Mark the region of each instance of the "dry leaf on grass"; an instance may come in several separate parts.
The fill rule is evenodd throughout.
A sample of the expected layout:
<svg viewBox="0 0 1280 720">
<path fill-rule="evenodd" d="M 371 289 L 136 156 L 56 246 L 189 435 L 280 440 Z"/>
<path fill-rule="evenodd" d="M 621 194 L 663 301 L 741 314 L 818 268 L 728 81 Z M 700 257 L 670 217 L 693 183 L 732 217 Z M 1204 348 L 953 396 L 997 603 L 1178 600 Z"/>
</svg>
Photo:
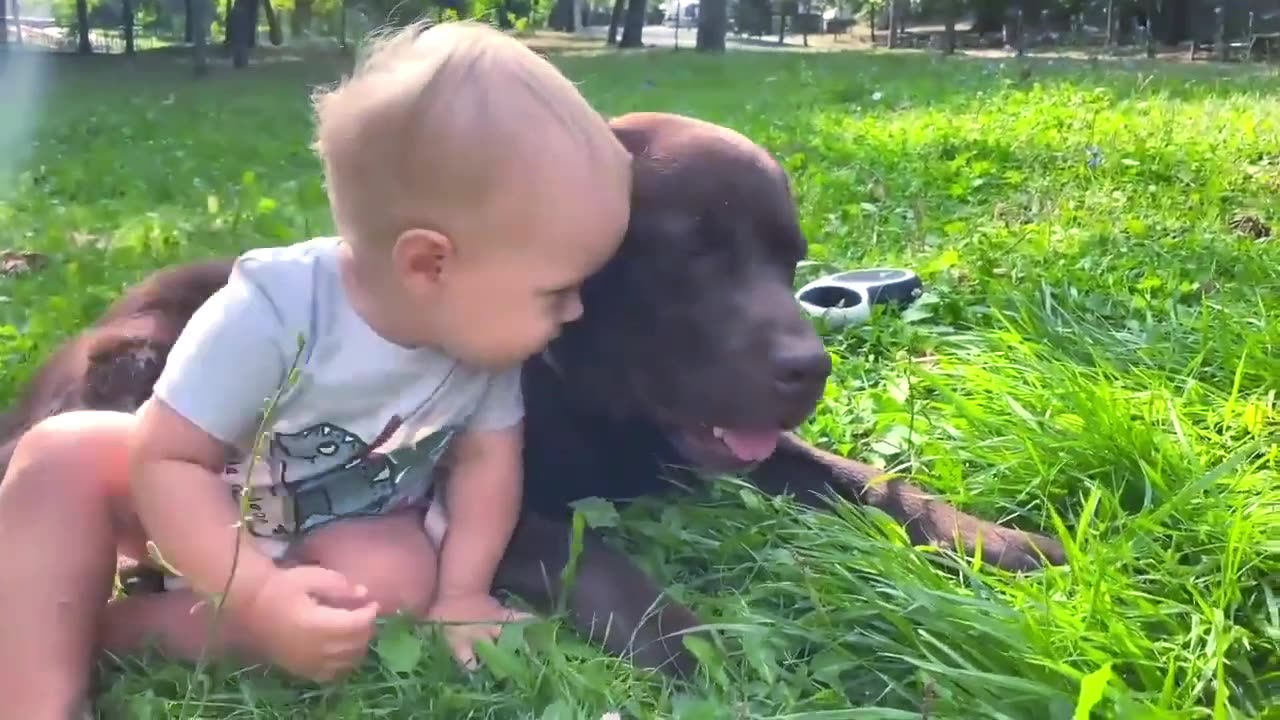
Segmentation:
<svg viewBox="0 0 1280 720">
<path fill-rule="evenodd" d="M 42 268 L 48 263 L 48 257 L 43 254 L 30 251 L 8 250 L 0 250 L 0 277 L 10 277 L 22 275 Z"/>
<path fill-rule="evenodd" d="M 1249 213 L 1242 213 L 1233 217 L 1228 224 L 1237 232 L 1257 240 L 1263 240 L 1272 237 L 1272 228 L 1261 218 L 1255 214 Z"/>
</svg>

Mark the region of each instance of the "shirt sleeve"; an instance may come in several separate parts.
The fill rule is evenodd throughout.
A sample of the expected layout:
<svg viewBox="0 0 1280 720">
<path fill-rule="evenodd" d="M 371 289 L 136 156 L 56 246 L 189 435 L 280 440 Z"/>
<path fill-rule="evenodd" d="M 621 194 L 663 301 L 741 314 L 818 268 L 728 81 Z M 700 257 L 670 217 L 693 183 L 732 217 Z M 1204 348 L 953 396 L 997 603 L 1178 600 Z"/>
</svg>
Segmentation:
<svg viewBox="0 0 1280 720">
<path fill-rule="evenodd" d="M 524 406 L 521 383 L 521 366 L 495 376 L 490 382 L 467 426 L 469 430 L 485 431 L 506 429 L 520 422 L 524 415 Z"/>
<path fill-rule="evenodd" d="M 286 359 L 283 340 L 287 333 L 278 308 L 245 271 L 243 261 L 238 261 L 231 273 L 227 284 L 212 295 L 192 316 L 172 348 L 153 390 L 154 395 L 192 423 L 226 444 L 244 447 L 256 431 L 269 401 L 282 386 L 290 369 L 292 354 Z"/>
</svg>

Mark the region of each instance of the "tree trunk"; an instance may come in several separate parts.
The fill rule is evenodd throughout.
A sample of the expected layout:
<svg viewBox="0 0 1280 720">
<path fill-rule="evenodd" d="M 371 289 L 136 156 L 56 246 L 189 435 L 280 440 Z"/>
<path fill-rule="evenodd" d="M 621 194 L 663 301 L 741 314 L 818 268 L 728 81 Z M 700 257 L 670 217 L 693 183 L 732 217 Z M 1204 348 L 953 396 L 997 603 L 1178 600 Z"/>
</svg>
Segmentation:
<svg viewBox="0 0 1280 720">
<path fill-rule="evenodd" d="M 90 39 L 90 31 L 87 4 L 87 0 L 76 0 L 76 6 L 78 33 L 78 43 L 77 52 L 80 54 L 93 54 L 92 45 Z"/>
<path fill-rule="evenodd" d="M 607 37 L 607 45 L 616 45 L 618 41 L 618 31 L 626 9 L 627 4 L 627 0 L 615 0 L 613 5 Z"/>
<path fill-rule="evenodd" d="M 499 28 L 503 30 L 509 30 L 513 28 L 514 24 L 511 18 L 510 11 L 508 4 L 508 0 L 500 0 L 497 5 L 496 10 L 496 19 Z"/>
<path fill-rule="evenodd" d="M 7 6 L 8 0 L 0 0 L 0 45 L 8 45 L 8 27 Z M 20 26 L 15 21 L 15 27 L 19 28 L 20 35 Z"/>
<path fill-rule="evenodd" d="M 1014 32 L 1014 45 L 1016 52 L 1016 56 L 1021 57 L 1025 55 L 1025 21 L 1023 9 L 1020 7 L 1015 11 Z"/>
<path fill-rule="evenodd" d="M 345 51 L 347 50 L 347 5 L 346 0 L 340 0 L 339 5 L 339 38 L 340 48 Z"/>
<path fill-rule="evenodd" d="M 1116 20 L 1115 13 L 1115 0 L 1108 0 L 1106 8 L 1106 18 L 1107 26 L 1105 43 L 1107 47 L 1113 47 L 1115 43 Z"/>
<path fill-rule="evenodd" d="M 619 44 L 619 48 L 640 48 L 644 47 L 642 36 L 645 20 L 647 0 L 628 0 L 627 10 L 625 16 L 622 37 Z"/>
<path fill-rule="evenodd" d="M 973 1 L 974 22 L 971 31 L 980 34 L 985 34 L 991 32 L 1000 32 L 1004 26 L 1008 4 L 1007 0 L 977 0 Z"/>
<path fill-rule="evenodd" d="M 696 39 L 696 50 L 704 52 L 724 52 L 726 44 L 727 24 L 727 0 L 701 0 Z"/>
<path fill-rule="evenodd" d="M 125 53 L 130 56 L 134 55 L 136 50 L 135 45 L 135 17 L 134 13 L 133 0 L 122 0 L 122 9 L 123 31 L 125 43 Z M 1 5 L 6 0 L 0 0 Z"/>
<path fill-rule="evenodd" d="M 887 11 L 888 11 L 887 46 L 888 49 L 896 49 L 898 46 L 898 35 L 897 28 L 899 21 L 897 0 L 888 0 Z"/>
<path fill-rule="evenodd" d="M 246 36 L 250 50 L 257 47 L 257 28 L 260 17 L 261 7 L 262 0 L 251 0 L 252 11 L 247 18 L 242 20 L 245 24 Z"/>
<path fill-rule="evenodd" d="M 1156 0 L 1145 0 L 1144 4 L 1146 15 L 1146 24 L 1145 41 L 1146 57 L 1153 60 L 1156 56 L 1155 33 L 1156 14 Z"/>
<path fill-rule="evenodd" d="M 196 16 L 196 12 L 193 7 L 195 0 L 184 0 L 184 43 L 189 44 L 194 44 L 195 40 L 195 34 L 194 29 Z"/>
<path fill-rule="evenodd" d="M 1215 20 L 1215 32 L 1214 43 L 1216 59 L 1220 62 L 1226 62 L 1228 58 L 1228 51 L 1226 37 L 1226 18 L 1225 7 L 1222 3 L 1214 8 Z"/>
<path fill-rule="evenodd" d="M 805 48 L 809 46 L 808 29 L 809 26 L 807 16 L 805 22 L 802 26 L 802 44 Z M 806 16 L 810 14 L 812 8 L 810 0 L 806 0 L 803 11 Z"/>
<path fill-rule="evenodd" d="M 261 0 L 263 10 L 265 14 L 268 25 L 269 35 L 269 41 L 273 46 L 278 47 L 283 44 L 283 39 L 282 32 L 278 17 L 270 0 Z"/>
<path fill-rule="evenodd" d="M 206 75 L 208 71 L 207 55 L 209 19 L 205 13 L 207 8 L 214 0 L 187 0 L 186 4 L 188 9 L 187 24 L 192 33 L 194 68 L 195 75 L 198 77 Z"/>
<path fill-rule="evenodd" d="M 557 0 L 548 17 L 547 27 L 553 30 L 565 32 L 572 31 L 574 22 L 573 17 L 575 4 L 574 0 Z"/>
<path fill-rule="evenodd" d="M 1190 0 L 1161 0 L 1161 40 L 1166 45 L 1178 45 L 1191 37 L 1190 28 L 1191 10 L 1192 6 Z"/>
<path fill-rule="evenodd" d="M 294 12 L 290 15 L 291 37 L 295 37 L 300 36 L 310 31 L 311 24 L 313 16 L 313 0 L 296 0 Z"/>
<path fill-rule="evenodd" d="M 957 45 L 956 26 L 956 22 L 959 9 L 958 4 L 959 0 L 947 0 L 944 35 L 943 55 L 954 55 Z"/>
<path fill-rule="evenodd" d="M 232 6 L 228 20 L 227 27 L 233 67 L 238 68 L 247 67 L 249 60 L 250 50 L 255 44 L 255 39 L 259 8 L 259 0 L 235 0 Z"/>
</svg>

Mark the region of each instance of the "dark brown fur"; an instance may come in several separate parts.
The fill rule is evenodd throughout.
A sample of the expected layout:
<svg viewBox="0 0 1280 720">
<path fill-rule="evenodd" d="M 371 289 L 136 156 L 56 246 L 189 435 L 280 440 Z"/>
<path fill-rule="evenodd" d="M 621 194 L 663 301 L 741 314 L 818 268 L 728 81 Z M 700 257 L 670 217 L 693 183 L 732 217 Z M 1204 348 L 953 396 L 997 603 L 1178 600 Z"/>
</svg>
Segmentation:
<svg viewBox="0 0 1280 720">
<path fill-rule="evenodd" d="M 561 600 L 558 578 L 568 560 L 570 501 L 591 495 L 618 500 L 669 490 L 671 476 L 687 480 L 704 471 L 739 469 L 766 493 L 790 493 L 807 506 L 824 508 L 832 496 L 882 509 L 904 525 L 913 541 L 973 550 L 981 537 L 985 560 L 1010 569 L 1028 569 L 1065 562 L 1062 546 L 1049 539 L 1001 527 L 961 513 L 902 480 L 872 484 L 875 469 L 817 449 L 788 432 L 772 456 L 755 467 L 729 468 L 685 439 L 708 426 L 792 429 L 810 415 L 821 396 L 831 364 L 815 332 L 792 298 L 795 268 L 806 252 L 785 174 L 764 150 L 725 128 L 673 115 L 638 113 L 613 120 L 616 133 L 637 158 L 632 216 L 627 238 L 617 256 L 584 286 L 585 315 L 554 342 L 546 355 L 528 361 L 524 383 L 527 408 L 524 512 L 496 582 L 546 612 Z M 8 438 L 46 416 L 80 407 L 133 409 L 147 396 L 169 346 L 197 305 L 225 281 L 231 262 L 216 261 L 165 269 L 132 288 L 95 324 L 48 359 L 11 416 Z M 613 653 L 626 654 L 639 665 L 685 674 L 696 664 L 677 635 L 700 623 L 689 610 L 674 603 L 629 559 L 589 531 L 566 605 L 577 628 Z"/>
</svg>

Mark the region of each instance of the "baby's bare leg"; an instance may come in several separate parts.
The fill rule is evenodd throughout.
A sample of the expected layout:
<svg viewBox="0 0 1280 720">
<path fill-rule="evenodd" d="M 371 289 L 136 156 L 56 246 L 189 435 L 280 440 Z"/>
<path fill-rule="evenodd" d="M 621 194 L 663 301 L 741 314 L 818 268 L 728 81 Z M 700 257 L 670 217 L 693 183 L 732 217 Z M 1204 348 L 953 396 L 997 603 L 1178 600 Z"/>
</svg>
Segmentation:
<svg viewBox="0 0 1280 720">
<path fill-rule="evenodd" d="M 369 592 L 368 598 L 377 602 L 383 616 L 400 612 L 420 618 L 425 617 L 434 600 L 437 560 L 435 547 L 424 531 L 422 511 L 412 510 L 374 518 L 355 518 L 338 521 L 312 531 L 298 547 L 298 558 L 302 563 L 319 565 L 343 574 L 351 583 L 365 586 Z"/>
<path fill-rule="evenodd" d="M 233 659 L 247 665 L 266 661 L 265 655 L 257 652 L 248 634 L 226 614 L 214 621 L 214 610 L 211 601 L 184 588 L 160 593 L 145 594 L 114 600 L 106 608 L 101 636 L 101 649 L 118 656 L 136 655 L 153 648 L 169 659 L 189 661 Z"/>
<path fill-rule="evenodd" d="M 80 412 L 56 416 L 34 427 L 18 443 L 0 489 L 0 598 L 0 720 L 68 720 L 85 701 L 92 670 L 102 611 L 111 591 L 118 543 L 135 544 L 140 529 L 126 508 L 125 442 L 133 421 L 132 415 L 103 412 Z"/>
<path fill-rule="evenodd" d="M 363 518 L 340 521 L 312 532 L 289 557 L 291 563 L 319 565 L 344 574 L 352 583 L 365 585 L 385 616 L 400 611 L 420 617 L 425 615 L 433 598 L 435 570 L 435 551 L 422 529 L 421 513 L 409 512 L 378 518 Z M 150 646 L 170 658 L 191 661 L 229 657 L 244 664 L 269 662 L 269 658 L 255 647 L 252 637 L 225 615 L 214 625 L 211 604 L 186 589 L 114 600 L 108 608 L 103 634 L 103 649 L 118 655 L 137 654 Z"/>
<path fill-rule="evenodd" d="M 198 659 L 208 643 L 210 655 L 229 653 L 254 662 L 252 648 L 233 622 L 220 623 L 218 637 L 210 644 L 209 606 L 189 591 L 167 592 L 109 601 L 119 549 L 135 559 L 145 558 L 145 533 L 134 513 L 127 491 L 126 443 L 134 422 L 133 415 L 107 412 L 78 412 L 57 416 L 31 429 L 18 444 L 0 489 L 0 548 L 23 548 L 24 552 L 0 552 L 0 713 L 0 720 L 67 720 L 85 701 L 92 669 L 101 648 L 118 655 L 135 653 L 151 642 L 175 658 Z"/>
</svg>

